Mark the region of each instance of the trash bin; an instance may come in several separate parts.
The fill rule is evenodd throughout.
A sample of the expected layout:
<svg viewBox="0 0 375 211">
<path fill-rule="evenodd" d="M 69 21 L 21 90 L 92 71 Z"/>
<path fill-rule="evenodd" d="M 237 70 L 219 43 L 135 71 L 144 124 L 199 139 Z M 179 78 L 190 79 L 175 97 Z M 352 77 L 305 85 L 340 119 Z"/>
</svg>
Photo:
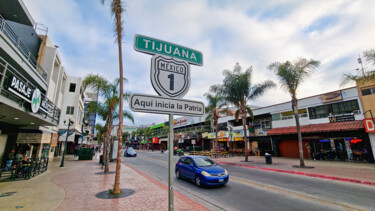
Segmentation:
<svg viewBox="0 0 375 211">
<path fill-rule="evenodd" d="M 103 155 L 100 155 L 99 164 L 102 164 L 102 166 L 104 161 L 103 160 Z"/>
<path fill-rule="evenodd" d="M 272 164 L 272 155 L 268 153 L 265 153 L 265 158 L 266 164 Z"/>
</svg>

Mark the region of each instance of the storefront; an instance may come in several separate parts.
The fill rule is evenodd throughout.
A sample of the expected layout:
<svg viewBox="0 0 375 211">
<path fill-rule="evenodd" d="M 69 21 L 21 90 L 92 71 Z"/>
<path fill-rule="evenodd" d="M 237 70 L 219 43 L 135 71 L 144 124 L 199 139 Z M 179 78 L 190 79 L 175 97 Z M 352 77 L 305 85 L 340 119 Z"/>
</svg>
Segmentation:
<svg viewBox="0 0 375 211">
<path fill-rule="evenodd" d="M 17 142 L 16 140 L 17 145 L 16 152 L 21 154 L 25 154 L 28 159 L 36 160 L 37 159 L 45 158 L 49 157 L 49 153 L 51 138 L 51 134 L 41 132 L 26 132 L 18 133 Z"/>
<path fill-rule="evenodd" d="M 349 121 L 347 122 L 343 122 L 309 125 L 305 125 L 301 126 L 302 140 L 303 150 L 305 159 L 328 160 L 357 161 L 373 162 L 373 154 L 368 136 L 366 132 L 362 121 Z M 277 128 L 271 129 L 267 135 L 271 135 L 273 140 L 277 141 L 279 153 L 281 157 L 286 157 L 299 158 L 299 151 L 296 127 L 286 127 L 282 128 Z"/>
</svg>

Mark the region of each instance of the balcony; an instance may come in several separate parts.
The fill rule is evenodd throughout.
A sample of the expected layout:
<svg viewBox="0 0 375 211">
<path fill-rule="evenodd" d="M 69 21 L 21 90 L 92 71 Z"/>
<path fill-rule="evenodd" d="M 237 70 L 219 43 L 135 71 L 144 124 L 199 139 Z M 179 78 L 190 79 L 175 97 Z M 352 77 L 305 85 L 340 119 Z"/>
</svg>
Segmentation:
<svg viewBox="0 0 375 211">
<path fill-rule="evenodd" d="M 26 46 L 19 38 L 17 35 L 8 24 L 7 24 L 5 19 L 0 15 L 0 31 L 4 33 L 4 34 L 14 45 L 21 53 L 25 58 L 41 77 L 45 82 L 47 78 L 47 74 L 44 70 L 39 64 L 36 59 L 31 53 L 29 49 Z"/>
<path fill-rule="evenodd" d="M 23 84 L 25 88 L 28 87 L 32 90 L 35 90 L 37 87 L 28 80 L 16 69 L 12 66 L 4 59 L 0 56 L 0 91 L 1 95 L 0 96 L 4 96 L 8 99 L 14 99 L 17 105 L 22 105 L 25 103 L 19 103 L 21 99 L 21 101 L 27 102 L 31 102 L 30 97 L 29 99 L 22 95 L 9 89 L 9 85 L 11 82 L 13 76 L 17 77 L 19 81 L 19 84 Z M 59 122 L 61 110 L 41 92 L 41 104 L 40 108 L 36 113 L 39 119 L 47 122 L 52 126 L 57 126 Z M 30 111 L 26 113 L 31 113 Z M 23 107 L 22 111 L 25 108 Z M 28 109 L 25 110 L 28 111 Z"/>
</svg>

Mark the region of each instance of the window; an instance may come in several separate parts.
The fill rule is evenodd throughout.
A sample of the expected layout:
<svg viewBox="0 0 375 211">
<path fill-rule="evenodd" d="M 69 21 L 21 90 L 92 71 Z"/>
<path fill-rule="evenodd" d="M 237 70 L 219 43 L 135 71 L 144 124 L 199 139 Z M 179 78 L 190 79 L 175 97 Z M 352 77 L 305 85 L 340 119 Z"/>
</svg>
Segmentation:
<svg viewBox="0 0 375 211">
<path fill-rule="evenodd" d="M 73 115 L 74 113 L 74 107 L 72 106 L 67 106 L 66 114 L 69 115 Z"/>
<path fill-rule="evenodd" d="M 80 124 L 82 123 L 82 118 L 81 120 L 82 114 L 82 110 L 79 109 L 78 112 L 77 118 L 76 122 Z"/>
<path fill-rule="evenodd" d="M 309 108 L 310 119 L 311 119 L 327 118 L 331 112 L 334 115 L 349 113 L 351 113 L 356 110 L 359 110 L 359 105 L 357 101 L 358 100 L 352 100 L 350 101 L 342 102 L 331 104 L 314 107 Z"/>
<path fill-rule="evenodd" d="M 76 86 L 76 84 L 74 83 L 70 83 L 69 92 L 75 92 Z"/>
<path fill-rule="evenodd" d="M 371 95 L 371 94 L 375 94 L 375 88 L 370 88 L 368 89 L 363 89 L 361 90 L 362 94 L 362 96 Z"/>
</svg>

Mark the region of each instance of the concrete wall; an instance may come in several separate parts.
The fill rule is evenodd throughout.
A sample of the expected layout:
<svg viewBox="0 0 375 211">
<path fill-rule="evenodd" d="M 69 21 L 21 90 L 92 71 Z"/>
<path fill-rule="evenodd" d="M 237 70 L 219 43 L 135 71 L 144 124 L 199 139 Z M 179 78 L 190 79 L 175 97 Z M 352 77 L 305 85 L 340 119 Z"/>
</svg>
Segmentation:
<svg viewBox="0 0 375 211">
<path fill-rule="evenodd" d="M 11 21 L 7 20 L 6 22 L 12 29 L 17 35 L 22 42 L 29 50 L 34 57 L 34 58 L 38 58 L 38 53 L 41 41 L 33 27 L 21 24 Z"/>
</svg>

